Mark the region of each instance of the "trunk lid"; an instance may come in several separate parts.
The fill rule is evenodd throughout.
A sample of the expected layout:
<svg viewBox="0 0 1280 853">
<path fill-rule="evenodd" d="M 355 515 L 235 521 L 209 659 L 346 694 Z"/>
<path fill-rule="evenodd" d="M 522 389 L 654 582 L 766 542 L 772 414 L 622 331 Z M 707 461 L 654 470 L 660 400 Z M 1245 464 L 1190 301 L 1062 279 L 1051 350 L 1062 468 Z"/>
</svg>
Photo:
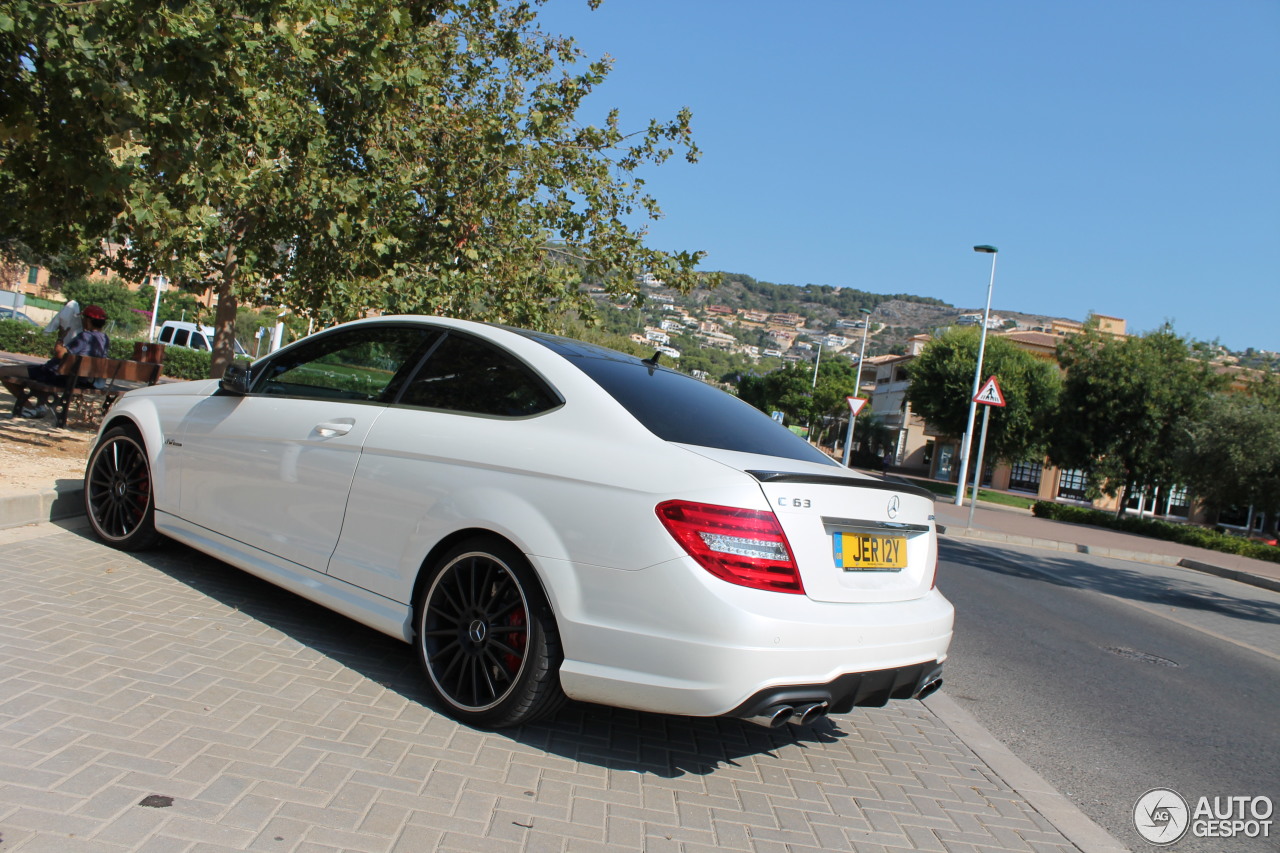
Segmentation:
<svg viewBox="0 0 1280 853">
<path fill-rule="evenodd" d="M 782 527 L 798 565 L 806 594 L 814 600 L 830 602 L 887 602 L 917 599 L 927 594 L 933 585 L 936 566 L 937 546 L 932 494 L 919 486 L 836 473 L 832 475 L 771 470 L 747 470 L 758 481 Z"/>
</svg>

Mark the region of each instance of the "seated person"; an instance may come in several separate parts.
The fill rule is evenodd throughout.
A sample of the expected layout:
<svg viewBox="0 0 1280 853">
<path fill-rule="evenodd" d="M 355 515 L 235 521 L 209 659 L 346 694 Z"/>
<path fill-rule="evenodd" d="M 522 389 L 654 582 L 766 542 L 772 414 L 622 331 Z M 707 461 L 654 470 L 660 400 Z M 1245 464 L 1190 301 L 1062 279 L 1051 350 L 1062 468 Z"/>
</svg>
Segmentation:
<svg viewBox="0 0 1280 853">
<path fill-rule="evenodd" d="M 49 385 L 62 385 L 63 377 L 58 373 L 61 360 L 68 354 L 104 357 L 109 357 L 109 337 L 102 331 L 107 321 L 107 315 L 101 307 L 90 304 L 81 314 L 85 329 L 64 342 L 60 341 L 55 345 L 53 358 L 41 365 L 16 365 L 0 367 L 0 382 L 19 399 L 23 396 L 21 390 L 28 380 Z M 24 409 L 22 415 L 29 417 L 39 417 L 44 414 L 46 400 L 38 399 L 35 409 Z"/>
</svg>

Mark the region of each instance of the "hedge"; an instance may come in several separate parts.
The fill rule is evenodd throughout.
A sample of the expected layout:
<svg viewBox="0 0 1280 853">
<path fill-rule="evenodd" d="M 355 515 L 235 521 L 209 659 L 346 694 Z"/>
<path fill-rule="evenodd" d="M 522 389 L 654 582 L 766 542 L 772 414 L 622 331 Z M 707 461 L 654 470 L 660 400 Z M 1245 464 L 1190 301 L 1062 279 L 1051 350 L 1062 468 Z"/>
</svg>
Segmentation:
<svg viewBox="0 0 1280 853">
<path fill-rule="evenodd" d="M 1191 524 L 1176 524 L 1160 520 L 1140 518 L 1125 515 L 1117 518 L 1113 513 L 1047 501 L 1037 501 L 1032 508 L 1033 514 L 1038 517 L 1073 523 L 1097 526 L 1232 554 L 1280 563 L 1280 547 L 1272 546 Z"/>
<path fill-rule="evenodd" d="M 0 351 L 45 357 L 51 357 L 56 340 L 54 335 L 44 333 L 41 328 L 16 320 L 0 320 Z M 211 353 L 178 347 L 168 347 L 165 352 L 163 376 L 180 379 L 208 379 L 211 365 Z M 131 359 L 137 338 L 111 337 L 109 353 L 112 358 Z"/>
</svg>

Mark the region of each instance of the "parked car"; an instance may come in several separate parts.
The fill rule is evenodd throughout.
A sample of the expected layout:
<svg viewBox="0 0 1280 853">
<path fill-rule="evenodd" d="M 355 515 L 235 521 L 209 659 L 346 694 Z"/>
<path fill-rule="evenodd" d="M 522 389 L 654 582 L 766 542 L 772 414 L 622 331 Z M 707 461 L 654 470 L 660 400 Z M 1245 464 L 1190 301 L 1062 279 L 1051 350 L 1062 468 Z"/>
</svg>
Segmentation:
<svg viewBox="0 0 1280 853">
<path fill-rule="evenodd" d="M 183 347 L 212 352 L 215 332 L 213 328 L 196 323 L 177 321 L 164 321 L 157 336 L 157 342 L 170 346 Z M 248 356 L 247 352 L 237 339 L 233 339 L 234 354 Z"/>
<path fill-rule="evenodd" d="M 166 535 L 413 645 L 439 706 L 460 721 L 494 727 L 527 722 L 557 708 L 565 697 L 652 712 L 747 718 L 766 725 L 811 722 L 825 713 L 924 695 L 938 687 L 952 631 L 953 608 L 935 587 L 937 544 L 931 492 L 851 472 L 738 398 L 658 363 L 557 336 L 439 317 L 388 317 L 352 322 L 305 338 L 219 380 L 166 384 L 125 394 L 105 419 L 87 462 L 85 501 L 90 524 L 100 540 L 127 551 L 149 547 Z"/>
<path fill-rule="evenodd" d="M 14 320 L 36 326 L 40 325 L 25 313 L 14 308 L 6 306 L 0 306 L 0 320 Z"/>
</svg>

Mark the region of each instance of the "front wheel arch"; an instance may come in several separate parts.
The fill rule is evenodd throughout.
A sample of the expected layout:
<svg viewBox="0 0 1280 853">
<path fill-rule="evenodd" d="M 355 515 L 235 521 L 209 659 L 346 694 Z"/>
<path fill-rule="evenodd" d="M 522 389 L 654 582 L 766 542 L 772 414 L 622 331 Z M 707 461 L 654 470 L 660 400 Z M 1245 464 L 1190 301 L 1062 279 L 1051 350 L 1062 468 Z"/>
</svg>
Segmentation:
<svg viewBox="0 0 1280 853">
<path fill-rule="evenodd" d="M 154 482 L 151 462 L 145 442 L 137 428 L 131 422 L 106 429 L 94 446 L 86 466 L 83 497 L 86 516 L 96 536 L 108 545 L 126 551 L 144 551 L 153 547 L 162 539 L 155 527 Z"/>
</svg>

